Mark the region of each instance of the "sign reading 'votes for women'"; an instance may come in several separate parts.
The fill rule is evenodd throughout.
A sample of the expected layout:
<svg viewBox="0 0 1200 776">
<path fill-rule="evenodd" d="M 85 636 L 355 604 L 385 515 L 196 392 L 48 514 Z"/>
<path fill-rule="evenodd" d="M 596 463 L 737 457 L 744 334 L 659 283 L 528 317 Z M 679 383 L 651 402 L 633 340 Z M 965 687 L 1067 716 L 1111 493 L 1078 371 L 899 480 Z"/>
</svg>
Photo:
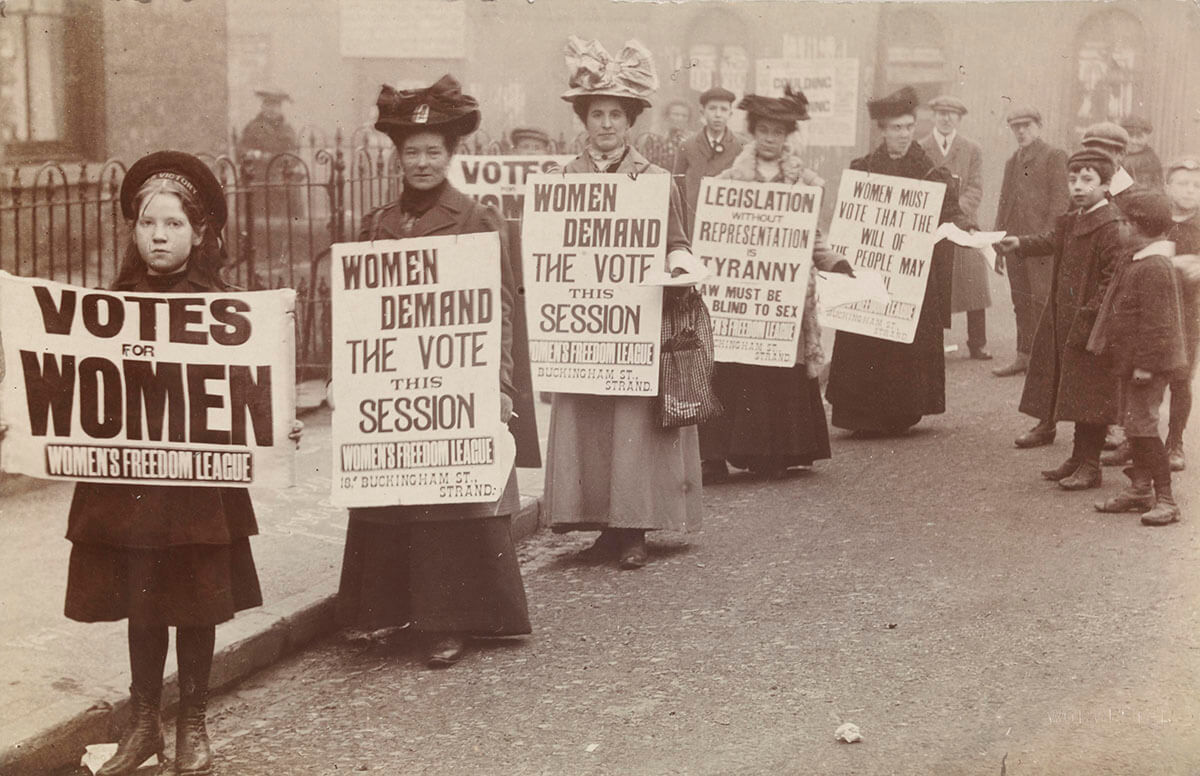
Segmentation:
<svg viewBox="0 0 1200 776">
<path fill-rule="evenodd" d="M 165 294 L 94 290 L 0 272 L 0 327 L 4 369 L 0 392 L 0 421 L 9 428 L 0 448 L 0 469 L 41 478 L 158 485 L 287 487 L 292 484 L 294 444 L 288 437 L 294 415 L 294 291 L 286 290 L 228 293 Z"/>
<path fill-rule="evenodd" d="M 499 234 L 489 233 L 336 244 L 332 246 L 333 477 L 332 500 L 335 505 L 359 507 L 495 501 L 501 496 L 515 457 L 515 443 L 500 418 L 500 373 L 503 319 Z"/>
<path fill-rule="evenodd" d="M 667 216 L 671 177 L 664 174 L 623 175 L 609 174 L 539 174 L 528 177 L 522 232 L 530 359 L 534 386 L 537 390 L 582 394 L 655 396 L 658 391 L 662 304 L 662 286 L 642 285 L 662 276 L 666 263 Z"/>
<path fill-rule="evenodd" d="M 523 214 L 526 179 L 532 173 L 551 172 L 565 165 L 575 157 L 568 155 L 456 155 L 452 157 L 447 176 L 450 183 L 456 188 L 485 205 L 496 208 L 505 219 L 519 219 Z"/>
<path fill-rule="evenodd" d="M 791 368 L 795 361 L 822 192 L 820 188 L 779 183 L 742 182 L 705 177 L 701 184 L 691 248 L 712 273 L 700 287 L 712 318 L 716 361 Z"/>
<path fill-rule="evenodd" d="M 820 324 L 835 329 L 908 344 L 913 342 L 931 267 L 931 260 L 945 188 L 945 183 L 845 170 L 840 181 L 839 196 L 829 234 L 830 246 L 845 255 L 855 269 L 875 270 L 881 274 L 891 300 L 885 304 L 872 299 L 820 310 Z"/>
</svg>

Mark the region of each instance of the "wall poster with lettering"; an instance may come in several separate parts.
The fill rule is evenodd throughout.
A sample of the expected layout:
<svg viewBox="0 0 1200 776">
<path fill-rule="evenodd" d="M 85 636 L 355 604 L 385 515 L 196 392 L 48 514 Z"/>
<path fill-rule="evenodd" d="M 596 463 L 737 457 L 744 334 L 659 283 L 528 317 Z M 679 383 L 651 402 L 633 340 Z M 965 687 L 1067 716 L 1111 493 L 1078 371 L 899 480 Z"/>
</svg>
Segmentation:
<svg viewBox="0 0 1200 776">
<path fill-rule="evenodd" d="M 844 254 L 854 268 L 880 271 L 890 299 L 886 304 L 871 299 L 819 311 L 820 324 L 831 328 L 904 343 L 913 343 L 929 276 L 938 223 L 946 187 L 945 183 L 845 170 L 841 178 L 838 198 L 828 240 L 833 249 Z"/>
<path fill-rule="evenodd" d="M 859 60 L 855 58 L 835 57 L 800 59 L 758 59 L 756 63 L 757 94 L 771 96 L 782 96 L 785 85 L 790 83 L 793 88 L 804 92 L 808 102 L 809 121 L 802 122 L 799 130 L 806 145 L 832 147 L 852 147 L 857 145 L 857 128 L 859 101 Z"/>
<path fill-rule="evenodd" d="M 822 193 L 820 187 L 726 180 L 708 177 L 702 180 L 693 230 L 692 249 L 712 273 L 699 287 L 712 317 L 715 361 L 791 368 L 795 363 L 802 314 L 809 277 Z"/>
<path fill-rule="evenodd" d="M 294 444 L 288 437 L 295 411 L 294 291 L 289 289 L 249 292 L 170 294 L 95 290 L 0 272 L 0 339 L 4 370 L 0 385 L 0 422 L 8 427 L 0 448 L 0 470 L 48 479 L 158 485 L 287 487 L 293 483 Z"/>
<path fill-rule="evenodd" d="M 451 185 L 485 205 L 496 208 L 505 219 L 520 219 L 523 213 L 526 179 L 531 174 L 541 172 L 550 173 L 564 166 L 573 159 L 573 155 L 477 155 L 455 154 L 452 158 L 447 173 L 447 178 Z"/>
<path fill-rule="evenodd" d="M 525 287 L 533 384 L 536 390 L 567 393 L 656 396 L 658 391 L 663 288 L 646 284 L 663 274 L 666 264 L 666 238 L 671 176 L 663 174 L 624 175 L 606 174 L 537 174 L 529 176 L 522 230 Z"/>
<path fill-rule="evenodd" d="M 502 309 L 499 235 L 486 233 L 333 244 L 332 249 L 332 334 L 333 448 L 332 503 L 356 507 L 497 501 L 502 494 L 515 458 L 515 443 L 506 426 L 500 422 L 500 371 L 502 340 Z"/>
</svg>

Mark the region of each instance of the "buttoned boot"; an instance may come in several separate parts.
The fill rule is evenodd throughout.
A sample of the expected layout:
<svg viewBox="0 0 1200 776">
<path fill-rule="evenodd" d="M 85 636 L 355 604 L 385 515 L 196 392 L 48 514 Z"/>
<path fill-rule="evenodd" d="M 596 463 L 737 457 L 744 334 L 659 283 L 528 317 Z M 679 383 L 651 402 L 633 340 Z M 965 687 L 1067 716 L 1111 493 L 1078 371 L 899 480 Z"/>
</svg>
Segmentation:
<svg viewBox="0 0 1200 776">
<path fill-rule="evenodd" d="M 1155 493 L 1155 506 L 1141 516 L 1141 523 L 1151 526 L 1164 526 L 1181 520 L 1181 514 L 1173 496 L 1171 482 L 1171 472 L 1166 449 L 1161 440 L 1156 437 L 1146 439 L 1148 449 L 1152 450 L 1153 465 L 1152 471 Z"/>
<path fill-rule="evenodd" d="M 163 673 L 168 641 L 167 628 L 155 626 L 143 627 L 129 622 L 128 633 L 131 674 L 130 699 L 131 718 L 128 729 L 119 743 L 116 753 L 96 772 L 96 776 L 120 776 L 132 773 L 153 754 L 161 764 L 163 758 L 164 742 L 160 719 L 160 707 Z"/>
<path fill-rule="evenodd" d="M 1136 464 L 1124 469 L 1124 473 L 1131 481 L 1128 487 L 1116 495 L 1102 502 L 1096 502 L 1095 507 L 1097 511 L 1105 513 L 1121 513 L 1132 512 L 1145 513 L 1155 505 L 1155 497 L 1151 475 L 1148 469 L 1140 467 Z"/>
<path fill-rule="evenodd" d="M 1105 426 L 1100 424 L 1075 423 L 1075 451 L 1080 463 L 1074 473 L 1058 481 L 1059 487 L 1065 490 L 1073 491 L 1097 488 L 1102 485 L 1102 471 L 1100 465 L 1100 456 L 1105 434 Z"/>
<path fill-rule="evenodd" d="M 1017 437 L 1014 441 L 1016 447 L 1025 449 L 1052 444 L 1056 435 L 1056 422 L 1052 420 L 1040 420 L 1034 427 Z"/>
<path fill-rule="evenodd" d="M 204 776 L 213 773 L 212 752 L 206 728 L 206 708 L 215 637 L 215 626 L 177 628 L 177 655 L 179 666 L 180 703 L 176 722 L 175 773 L 179 776 Z"/>
</svg>

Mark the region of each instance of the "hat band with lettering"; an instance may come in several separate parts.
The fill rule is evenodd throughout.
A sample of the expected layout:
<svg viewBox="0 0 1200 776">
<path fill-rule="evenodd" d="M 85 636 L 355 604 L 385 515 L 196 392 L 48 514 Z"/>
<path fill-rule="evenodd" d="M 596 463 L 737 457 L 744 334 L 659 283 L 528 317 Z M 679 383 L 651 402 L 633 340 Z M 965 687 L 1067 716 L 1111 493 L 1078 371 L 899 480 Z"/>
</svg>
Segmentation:
<svg viewBox="0 0 1200 776">
<path fill-rule="evenodd" d="M 192 181 L 185 176 L 169 171 L 160 171 L 148 177 L 147 181 L 162 180 L 170 180 L 182 186 L 194 197 L 199 200 L 200 196 L 198 188 Z"/>
</svg>

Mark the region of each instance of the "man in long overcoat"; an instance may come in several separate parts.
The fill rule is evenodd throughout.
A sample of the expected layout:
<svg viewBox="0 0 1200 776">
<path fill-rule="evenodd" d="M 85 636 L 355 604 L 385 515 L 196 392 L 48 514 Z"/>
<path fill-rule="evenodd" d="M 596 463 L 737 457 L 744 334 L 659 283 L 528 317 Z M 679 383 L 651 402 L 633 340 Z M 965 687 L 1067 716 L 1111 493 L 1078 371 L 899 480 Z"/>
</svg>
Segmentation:
<svg viewBox="0 0 1200 776">
<path fill-rule="evenodd" d="M 968 109 L 960 99 L 944 94 L 928 103 L 935 116 L 935 130 L 919 142 L 934 165 L 944 167 L 959 179 L 959 209 L 972 222 L 978 222 L 978 210 L 982 197 L 982 150 L 979 144 L 961 135 L 957 129 Z M 989 272 L 985 258 L 977 249 L 955 246 L 950 304 L 950 313 L 967 312 L 968 346 L 971 359 L 988 360 L 993 357 L 986 348 L 986 308 L 990 306 Z"/>
<path fill-rule="evenodd" d="M 1069 205 L 1066 179 L 1066 152 L 1051 146 L 1041 139 L 1042 116 L 1036 108 L 1018 106 L 1007 115 L 1008 124 L 1018 143 L 1018 149 L 1006 162 L 995 227 L 1012 235 L 1040 234 L 1052 228 L 1056 218 L 1067 210 Z M 1040 316 L 1049 296 L 1053 270 L 1051 257 L 1022 252 L 1019 256 L 1000 257 L 1008 273 L 1017 330 L 1016 358 L 1008 365 L 992 371 L 1000 377 L 1024 373 L 1029 365 L 1030 352 Z M 1043 429 L 1038 443 L 1047 444 L 1054 439 L 1052 428 L 1047 436 Z"/>
</svg>

